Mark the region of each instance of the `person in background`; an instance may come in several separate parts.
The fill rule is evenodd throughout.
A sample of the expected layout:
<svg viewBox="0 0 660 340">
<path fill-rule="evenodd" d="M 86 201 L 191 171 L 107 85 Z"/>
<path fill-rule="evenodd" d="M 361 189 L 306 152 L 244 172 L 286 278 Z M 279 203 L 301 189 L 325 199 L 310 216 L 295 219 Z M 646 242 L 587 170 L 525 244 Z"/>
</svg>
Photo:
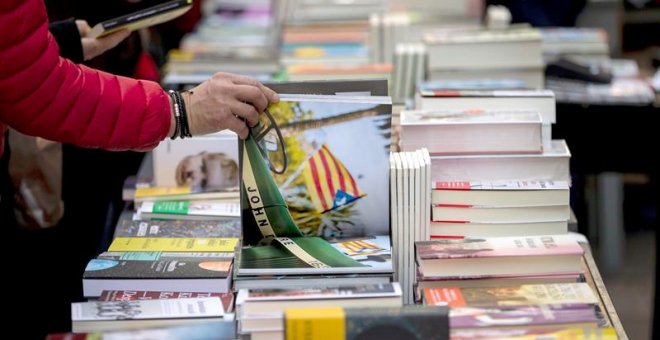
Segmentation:
<svg viewBox="0 0 660 340">
<path fill-rule="evenodd" d="M 575 26 L 577 18 L 586 5 L 586 0 L 487 0 L 485 8 L 491 5 L 502 5 L 508 8 L 511 13 L 511 23 L 528 23 L 535 27 L 558 27 Z"/>
<path fill-rule="evenodd" d="M 66 287 L 67 282 L 57 282 L 71 271 L 69 260 L 77 252 L 75 239 L 58 245 L 59 238 L 47 239 L 48 249 L 39 248 L 40 242 L 33 242 L 32 235 L 18 229 L 12 210 L 14 193 L 7 171 L 9 149 L 5 142 L 5 127 L 9 126 L 22 133 L 90 148 L 102 148 L 110 150 L 149 150 L 165 138 L 204 134 L 226 129 L 234 130 L 242 139 L 248 135 L 248 126 L 256 124 L 259 114 L 270 104 L 278 101 L 277 95 L 254 79 L 230 74 L 218 73 L 191 91 L 180 95 L 164 91 L 157 83 L 117 76 L 76 64 L 59 56 L 59 47 L 48 30 L 48 18 L 42 0 L 5 0 L 0 3 L 0 31 L 13 33 L 0 37 L 0 133 L 0 221 L 5 242 L 14 253 L 5 252 L 6 270 L 4 274 L 9 284 L 9 326 L 29 319 L 30 327 L 20 329 L 23 338 L 37 338 L 54 331 L 66 331 L 52 319 L 68 318 L 69 302 L 55 298 L 63 294 L 55 288 Z M 174 113 L 184 111 L 187 119 L 176 119 Z M 94 185 L 90 182 L 89 190 L 94 191 Z"/>
</svg>

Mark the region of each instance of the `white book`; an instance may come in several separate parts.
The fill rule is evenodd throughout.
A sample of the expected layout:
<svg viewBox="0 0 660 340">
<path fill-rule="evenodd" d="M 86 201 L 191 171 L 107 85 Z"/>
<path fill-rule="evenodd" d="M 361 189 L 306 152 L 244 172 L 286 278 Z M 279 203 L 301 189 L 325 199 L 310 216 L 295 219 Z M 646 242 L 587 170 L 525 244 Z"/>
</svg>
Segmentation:
<svg viewBox="0 0 660 340">
<path fill-rule="evenodd" d="M 111 330 L 124 330 L 142 328 L 179 325 L 184 324 L 210 322 L 222 320 L 224 316 L 224 310 L 220 299 L 213 297 L 209 298 L 196 298 L 152 300 L 118 301 L 102 301 L 71 303 L 72 331 L 77 333 L 110 331 Z"/>
<path fill-rule="evenodd" d="M 544 88 L 544 84 L 545 76 L 543 67 L 535 67 L 533 68 L 518 68 L 496 69 L 473 69 L 451 70 L 433 70 L 429 71 L 429 80 L 460 81 L 467 81 L 477 79 L 487 79 L 491 80 L 500 79 L 507 79 L 519 81 L 521 84 L 520 88 L 540 89 Z"/>
<path fill-rule="evenodd" d="M 570 159 L 571 155 L 565 140 L 553 140 L 549 149 L 544 148 L 543 154 L 511 154 L 489 155 L 452 155 L 432 156 L 432 180 L 437 181 L 503 181 L 530 180 L 563 181 L 570 183 L 571 179 L 570 172 Z"/>
<path fill-rule="evenodd" d="M 411 206 L 413 189 L 410 178 L 412 166 L 406 152 L 400 154 L 401 156 L 403 171 L 403 191 L 404 195 L 403 200 L 404 217 L 403 226 L 403 240 L 402 244 L 403 262 L 402 270 L 403 276 L 401 282 L 403 289 L 403 301 L 408 301 L 409 297 L 406 287 L 410 287 L 409 265 L 411 254 L 411 249 L 409 245 L 411 242 L 410 229 L 414 224 L 414 219 L 411 212 Z"/>
<path fill-rule="evenodd" d="M 495 223 L 481 223 L 437 222 L 432 222 L 430 230 L 431 238 L 454 237 L 497 237 L 520 236 L 528 236 L 549 235 L 566 234 L 568 231 L 568 221 L 563 220 L 557 221 L 538 222 L 522 223 L 509 223 L 505 222 Z"/>
<path fill-rule="evenodd" d="M 452 205 L 434 205 L 432 209 L 433 221 L 466 222 L 492 223 L 503 222 L 508 222 L 512 223 L 521 222 L 538 222 L 564 220 L 568 221 L 570 214 L 570 207 L 567 205 L 543 206 L 511 207 L 468 206 Z"/>
<path fill-rule="evenodd" d="M 540 112 L 543 123 L 556 123 L 556 112 L 555 97 L 553 92 L 549 90 L 424 90 L 416 92 L 415 101 L 415 109 L 420 110 L 465 110 L 482 109 L 486 108 L 490 110 L 530 110 Z"/>
<path fill-rule="evenodd" d="M 534 111 L 476 110 L 418 110 L 401 112 L 401 131 L 400 142 L 402 151 L 410 151 L 425 147 L 434 155 L 459 154 L 481 154 L 542 153 L 543 148 L 542 139 L 542 120 L 540 114 Z"/>
<path fill-rule="evenodd" d="M 391 225 L 392 247 L 392 263 L 394 270 L 393 276 L 395 281 L 398 281 L 398 270 L 399 258 L 398 260 L 400 246 L 397 231 L 398 227 L 397 220 L 398 219 L 397 212 L 397 203 L 396 176 L 397 170 L 394 158 L 395 153 L 391 152 L 390 155 L 390 213 Z"/>
<path fill-rule="evenodd" d="M 397 221 L 397 227 L 396 232 L 399 244 L 397 270 L 399 282 L 403 282 L 403 272 L 405 260 L 405 254 L 407 250 L 403 247 L 406 215 L 404 213 L 404 168 L 401 153 L 394 153 L 394 160 L 397 168 L 396 181 L 396 189 L 397 195 L 396 199 Z"/>
<path fill-rule="evenodd" d="M 423 40 L 426 44 L 430 55 L 429 70 L 446 69 L 463 69 L 486 68 L 492 69 L 518 67 L 541 67 L 543 64 L 541 46 L 541 36 L 538 30 L 530 28 L 514 28 L 502 30 L 459 30 L 430 32 L 424 35 Z"/>
<path fill-rule="evenodd" d="M 433 184 L 432 200 L 434 204 L 446 204 L 480 206 L 496 206 L 501 207 L 518 206 L 569 205 L 569 184 L 564 181 L 464 181 L 457 182 L 453 181 L 438 181 Z"/>
</svg>

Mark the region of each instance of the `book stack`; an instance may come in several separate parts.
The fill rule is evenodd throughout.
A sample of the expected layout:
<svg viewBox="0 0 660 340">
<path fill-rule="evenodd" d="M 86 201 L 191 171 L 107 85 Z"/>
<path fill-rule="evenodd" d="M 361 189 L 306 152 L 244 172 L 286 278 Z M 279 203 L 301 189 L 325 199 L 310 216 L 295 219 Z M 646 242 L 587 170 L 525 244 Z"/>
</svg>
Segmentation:
<svg viewBox="0 0 660 340">
<path fill-rule="evenodd" d="M 544 235 L 546 236 L 506 237 L 473 237 L 416 242 L 415 247 L 418 280 L 417 293 L 428 288 L 439 288 L 453 286 L 460 287 L 464 284 L 468 287 L 496 287 L 508 284 L 519 284 L 569 282 L 581 282 L 584 271 L 581 260 L 583 250 L 574 237 L 567 235 Z"/>
<path fill-rule="evenodd" d="M 603 28 L 572 27 L 553 27 L 549 28 L 539 28 L 542 38 L 542 49 L 544 62 L 547 63 L 554 61 L 560 58 L 569 58 L 581 62 L 601 62 L 609 59 L 610 52 L 607 33 Z"/>
<path fill-rule="evenodd" d="M 449 80 L 491 78 L 513 78 L 522 80 L 527 88 L 543 88 L 543 65 L 541 45 L 541 35 L 538 30 L 525 26 L 513 26 L 502 29 L 447 29 L 428 32 L 423 38 L 429 53 L 428 72 L 430 80 Z"/>
<path fill-rule="evenodd" d="M 421 43 L 400 43 L 396 45 L 394 53 L 394 72 L 391 89 L 392 96 L 395 103 L 403 103 L 413 98 L 417 84 L 421 83 L 426 77 L 426 65 L 428 57 L 425 45 Z"/>
<path fill-rule="evenodd" d="M 395 279 L 402 284 L 404 302 L 413 303 L 413 285 L 415 281 L 414 258 L 411 256 L 415 241 L 429 240 L 430 212 L 430 157 L 426 148 L 412 152 L 390 153 L 390 175 L 391 211 L 393 250 L 393 254 L 395 269 Z"/>
<path fill-rule="evenodd" d="M 559 234 L 566 234 L 568 230 L 568 221 L 570 217 L 569 194 L 569 186 L 567 182 L 540 181 L 497 181 L 493 182 L 481 181 L 462 182 L 438 181 L 433 184 L 432 203 L 432 216 L 431 235 L 438 238 L 464 236 L 521 236 Z"/>
<path fill-rule="evenodd" d="M 401 296 L 401 289 L 397 283 L 373 284 L 362 284 L 339 286 L 328 285 L 323 288 L 277 289 L 242 289 L 238 291 L 236 306 L 238 321 L 238 333 L 242 335 L 250 335 L 252 339 L 284 339 L 284 329 L 285 325 L 284 318 L 285 311 L 290 308 L 307 308 L 314 307 L 318 308 L 359 307 L 384 308 L 393 307 L 401 307 L 402 303 Z"/>
</svg>

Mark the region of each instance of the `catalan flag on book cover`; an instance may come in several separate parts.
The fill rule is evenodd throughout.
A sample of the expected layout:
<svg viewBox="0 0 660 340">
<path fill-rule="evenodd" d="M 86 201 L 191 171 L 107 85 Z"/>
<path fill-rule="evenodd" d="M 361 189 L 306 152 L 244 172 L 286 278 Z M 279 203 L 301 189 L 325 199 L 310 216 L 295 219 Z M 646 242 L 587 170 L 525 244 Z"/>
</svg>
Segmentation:
<svg viewBox="0 0 660 340">
<path fill-rule="evenodd" d="M 303 172 L 307 188 L 317 212 L 324 212 L 335 209 L 348 204 L 366 195 L 361 192 L 355 179 L 342 163 L 333 155 L 325 143 L 314 155 L 307 160 Z"/>
</svg>

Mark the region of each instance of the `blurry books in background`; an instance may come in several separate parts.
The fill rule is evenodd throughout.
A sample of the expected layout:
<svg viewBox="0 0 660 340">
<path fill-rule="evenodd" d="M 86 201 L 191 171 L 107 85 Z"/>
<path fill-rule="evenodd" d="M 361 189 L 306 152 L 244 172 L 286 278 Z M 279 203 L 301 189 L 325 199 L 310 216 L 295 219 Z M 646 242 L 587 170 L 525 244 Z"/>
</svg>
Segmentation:
<svg viewBox="0 0 660 340">
<path fill-rule="evenodd" d="M 548 330 L 546 326 L 539 329 L 535 327 L 513 328 L 506 329 L 498 328 L 470 329 L 462 329 L 451 332 L 451 339 L 456 340 L 468 340 L 482 338 L 521 340 L 549 340 L 572 339 L 609 340 L 615 340 L 619 339 L 616 331 L 613 327 L 572 327 L 568 325 L 564 327 L 560 326 L 553 330 Z"/>
<path fill-rule="evenodd" d="M 568 57 L 583 62 L 603 61 L 609 59 L 610 51 L 608 43 L 608 36 L 606 31 L 600 28 L 572 27 L 554 27 L 550 28 L 539 28 L 542 39 L 542 44 L 543 58 L 545 63 L 551 62 L 561 57 Z"/>
<path fill-rule="evenodd" d="M 437 181 L 505 181 L 528 180 L 563 181 L 570 183 L 570 160 L 571 154 L 565 140 L 552 140 L 549 148 L 544 148 L 543 154 L 503 154 L 481 155 L 452 155 L 432 156 L 432 180 Z"/>
<path fill-rule="evenodd" d="M 434 155 L 451 154 L 491 154 L 542 153 L 542 119 L 539 113 L 534 111 L 496 110 L 444 110 L 402 111 L 401 116 L 401 151 L 409 151 L 424 147 L 428 148 L 429 152 Z"/>
<path fill-rule="evenodd" d="M 77 333 L 118 330 L 126 330 L 191 324 L 223 321 L 226 315 L 220 299 L 213 297 L 208 298 L 199 298 L 156 300 L 116 301 L 83 302 L 71 304 L 72 331 Z M 233 316 L 229 317 L 233 320 Z"/>
<path fill-rule="evenodd" d="M 532 88 L 543 88 L 543 66 L 541 44 L 541 36 L 538 30 L 522 25 L 517 25 L 504 29 L 451 29 L 430 31 L 423 38 L 429 53 L 428 72 L 431 80 L 440 79 L 499 78 L 516 78 L 525 82 L 525 87 Z"/>
<path fill-rule="evenodd" d="M 391 83 L 391 91 L 394 103 L 404 103 L 414 97 L 415 91 L 417 84 L 424 80 L 426 76 L 427 61 L 428 57 L 425 45 L 418 43 L 398 43 L 394 48 L 394 72 Z"/>
</svg>

